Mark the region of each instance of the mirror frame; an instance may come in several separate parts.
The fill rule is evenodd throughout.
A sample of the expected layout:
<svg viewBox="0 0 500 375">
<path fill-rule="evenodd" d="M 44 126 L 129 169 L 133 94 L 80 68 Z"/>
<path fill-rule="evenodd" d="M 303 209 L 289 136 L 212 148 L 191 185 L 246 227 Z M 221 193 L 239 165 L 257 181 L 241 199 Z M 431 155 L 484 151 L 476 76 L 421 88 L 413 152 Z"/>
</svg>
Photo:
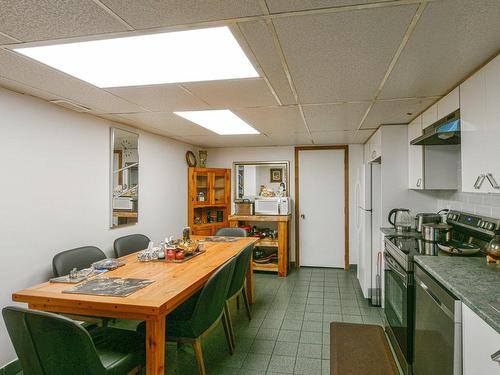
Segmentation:
<svg viewBox="0 0 500 375">
<path fill-rule="evenodd" d="M 242 165 L 274 165 L 281 164 L 285 165 L 287 170 L 286 173 L 286 185 L 285 183 L 287 193 L 286 197 L 292 198 L 289 190 L 290 184 L 290 162 L 285 160 L 278 160 L 276 161 L 237 161 L 233 162 L 233 186 L 232 190 L 233 196 L 233 201 L 240 198 L 236 197 L 237 191 L 237 166 Z"/>
<path fill-rule="evenodd" d="M 109 229 L 116 229 L 136 225 L 139 221 L 139 209 L 140 201 L 137 202 L 137 221 L 133 223 L 129 223 L 116 226 L 113 226 L 113 187 L 114 179 L 113 172 L 114 154 L 114 150 L 115 130 L 126 132 L 137 136 L 137 151 L 138 163 L 140 164 L 139 146 L 140 140 L 140 133 L 132 131 L 128 129 L 124 129 L 113 125 L 110 129 L 109 157 Z M 138 198 L 140 193 L 140 187 L 138 184 Z"/>
</svg>

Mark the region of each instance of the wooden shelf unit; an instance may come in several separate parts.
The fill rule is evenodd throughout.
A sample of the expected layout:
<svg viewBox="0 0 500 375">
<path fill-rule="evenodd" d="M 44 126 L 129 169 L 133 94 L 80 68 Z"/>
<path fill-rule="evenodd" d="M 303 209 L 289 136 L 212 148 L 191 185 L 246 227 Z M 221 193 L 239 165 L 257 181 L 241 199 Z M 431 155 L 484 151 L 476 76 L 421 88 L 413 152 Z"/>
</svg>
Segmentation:
<svg viewBox="0 0 500 375">
<path fill-rule="evenodd" d="M 231 227 L 238 227 L 243 224 L 249 222 L 273 222 L 277 223 L 278 231 L 278 239 L 276 240 L 265 238 L 256 242 L 254 246 L 273 247 L 278 247 L 278 264 L 271 263 L 261 264 L 253 262 L 253 269 L 257 271 L 277 272 L 280 277 L 286 277 L 289 269 L 289 223 L 291 219 L 291 215 L 230 215 L 228 219 Z"/>
<path fill-rule="evenodd" d="M 228 217 L 230 211 L 231 173 L 231 169 L 213 168 L 202 168 L 190 167 L 188 173 L 188 224 L 191 228 L 193 235 L 202 235 L 209 236 L 214 235 L 221 228 L 229 226 Z M 217 221 L 217 212 L 222 210 L 222 221 Z M 207 217 L 209 210 L 213 221 L 208 223 Z M 204 200 L 200 202 L 199 197 L 199 192 L 203 193 Z M 195 224 L 195 218 L 201 218 L 201 223 Z"/>
</svg>

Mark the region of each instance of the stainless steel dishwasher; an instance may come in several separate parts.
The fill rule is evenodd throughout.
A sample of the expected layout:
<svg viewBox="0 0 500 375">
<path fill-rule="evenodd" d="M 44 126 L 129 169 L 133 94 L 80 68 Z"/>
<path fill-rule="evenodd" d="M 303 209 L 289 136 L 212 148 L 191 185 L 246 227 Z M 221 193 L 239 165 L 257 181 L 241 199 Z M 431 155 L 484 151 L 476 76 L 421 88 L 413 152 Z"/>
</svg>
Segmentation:
<svg viewBox="0 0 500 375">
<path fill-rule="evenodd" d="M 417 375 L 462 375 L 462 325 L 461 302 L 453 296 L 416 264 L 415 273 L 416 298 L 414 362 L 413 373 Z"/>
</svg>

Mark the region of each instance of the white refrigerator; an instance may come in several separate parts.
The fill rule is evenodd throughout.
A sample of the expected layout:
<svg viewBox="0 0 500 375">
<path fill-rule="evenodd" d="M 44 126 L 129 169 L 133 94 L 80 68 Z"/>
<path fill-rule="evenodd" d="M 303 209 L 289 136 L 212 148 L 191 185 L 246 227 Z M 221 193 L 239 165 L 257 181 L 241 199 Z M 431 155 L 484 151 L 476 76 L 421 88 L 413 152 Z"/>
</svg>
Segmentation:
<svg viewBox="0 0 500 375">
<path fill-rule="evenodd" d="M 357 276 L 361 286 L 362 292 L 364 297 L 371 300 L 374 305 L 380 305 L 379 299 L 381 291 L 380 258 L 378 242 L 380 240 L 378 235 L 381 224 L 381 168 L 380 164 L 374 163 L 367 163 L 358 169 L 357 174 L 357 181 L 355 186 L 356 208 L 356 225 L 358 244 L 358 259 Z"/>
</svg>

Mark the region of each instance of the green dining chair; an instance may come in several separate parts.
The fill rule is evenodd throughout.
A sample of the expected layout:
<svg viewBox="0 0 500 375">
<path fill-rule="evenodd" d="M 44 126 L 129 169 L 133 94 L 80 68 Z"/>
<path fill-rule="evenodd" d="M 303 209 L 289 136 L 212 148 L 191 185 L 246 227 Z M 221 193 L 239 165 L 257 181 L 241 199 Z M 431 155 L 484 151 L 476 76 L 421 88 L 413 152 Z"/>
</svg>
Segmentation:
<svg viewBox="0 0 500 375">
<path fill-rule="evenodd" d="M 2 312 L 7 329 L 22 368 L 25 375 L 118 375 L 135 374 L 140 371 L 145 361 L 144 338 L 135 332 L 105 327 L 97 328 L 89 332 L 73 321 L 60 315 L 16 307 L 5 307 Z"/>
<path fill-rule="evenodd" d="M 251 312 L 246 287 L 246 276 L 249 268 L 249 264 L 252 256 L 253 246 L 248 246 L 236 256 L 235 263 L 235 267 L 224 307 L 225 314 L 227 318 L 233 349 L 235 346 L 235 337 L 229 307 L 230 302 L 235 299 L 237 299 L 241 296 L 244 302 L 244 303 L 249 321 L 251 320 Z"/>
<path fill-rule="evenodd" d="M 194 350 L 200 375 L 206 375 L 201 343 L 201 339 L 213 329 L 222 320 L 227 343 L 230 353 L 233 354 L 233 350 L 228 323 L 224 311 L 224 306 L 228 290 L 235 266 L 235 257 L 213 273 L 202 289 L 201 289 L 167 316 L 166 321 L 166 341 L 176 342 L 179 344 L 187 343 L 192 345 Z M 138 331 L 145 336 L 145 323 L 141 323 L 138 327 Z"/>
</svg>

